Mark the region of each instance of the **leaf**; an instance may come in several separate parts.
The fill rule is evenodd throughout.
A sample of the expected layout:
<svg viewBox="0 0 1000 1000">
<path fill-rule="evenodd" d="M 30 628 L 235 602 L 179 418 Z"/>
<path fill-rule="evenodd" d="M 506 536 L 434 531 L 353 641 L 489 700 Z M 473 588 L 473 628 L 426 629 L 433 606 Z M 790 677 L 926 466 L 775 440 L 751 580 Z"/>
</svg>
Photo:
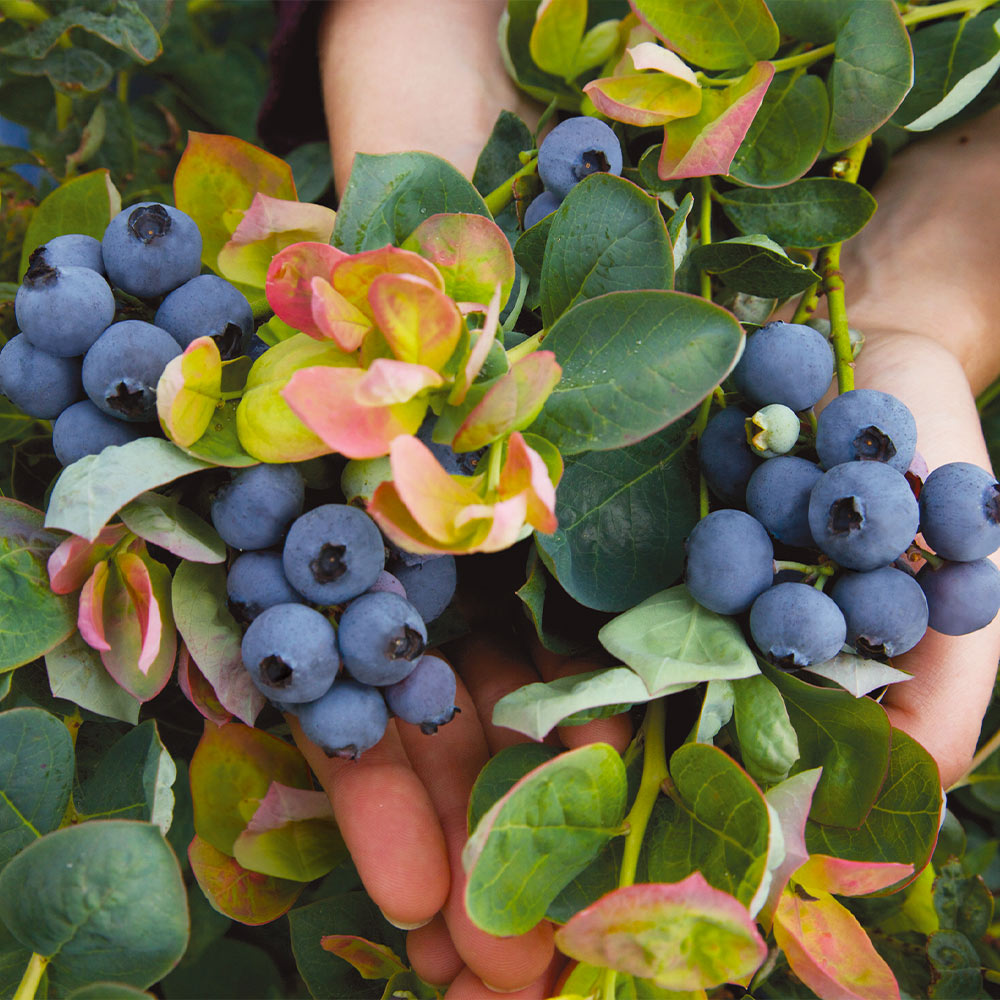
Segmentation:
<svg viewBox="0 0 1000 1000">
<path fill-rule="evenodd" d="M 744 139 L 737 150 L 729 169 L 729 175 L 737 182 L 755 187 L 779 187 L 797 179 L 812 167 L 823 148 L 829 121 L 829 99 L 821 77 L 809 74 L 798 75 L 793 71 L 775 75 Z"/>
<path fill-rule="evenodd" d="M 186 894 L 176 858 L 156 826 L 132 821 L 119 820 L 87 822 L 55 831 L 30 845 L 8 864 L 0 876 L 0 916 L 22 944 L 50 959 L 49 975 L 57 975 L 65 992 L 98 981 L 123 982 L 143 989 L 158 981 L 177 963 L 185 951 L 189 930 Z"/>
<path fill-rule="evenodd" d="M 559 592 L 549 589 L 551 576 L 539 555 L 536 547 L 530 551 L 526 582 L 514 593 L 523 602 L 524 608 L 531 620 L 539 640 L 544 648 L 565 655 L 583 652 L 587 648 L 587 644 L 582 638 L 566 635 L 550 629 L 545 618 L 546 598 Z"/>
<path fill-rule="evenodd" d="M 85 583 L 98 563 L 106 560 L 115 548 L 125 541 L 128 531 L 124 524 L 114 524 L 103 529 L 92 543 L 78 536 L 71 536 L 60 543 L 48 559 L 47 566 L 51 590 L 59 594 L 68 594 L 80 589 Z"/>
<path fill-rule="evenodd" d="M 186 560 L 204 563 L 217 563 L 225 561 L 227 552 L 225 544 L 210 525 L 180 503 L 176 496 L 167 497 L 153 492 L 145 492 L 119 511 L 119 516 L 133 533 Z"/>
<path fill-rule="evenodd" d="M 616 667 L 564 677 L 545 683 L 530 683 L 501 698 L 494 707 L 493 724 L 520 732 L 535 740 L 541 740 L 563 720 L 578 712 L 601 706 L 638 704 L 649 701 L 651 696 L 640 677 L 626 667 Z"/>
<path fill-rule="evenodd" d="M 994 900 L 981 875 L 967 875 L 963 870 L 960 863 L 954 862 L 940 866 L 939 873 L 933 882 L 933 907 L 942 928 L 957 930 L 974 942 L 986 934 L 993 918 Z"/>
<path fill-rule="evenodd" d="M 706 683 L 704 697 L 696 726 L 689 738 L 690 742 L 712 743 L 720 731 L 732 720 L 735 704 L 735 696 L 734 683 L 728 680 L 711 680 Z"/>
<path fill-rule="evenodd" d="M 769 845 L 770 820 L 763 794 L 746 773 L 723 750 L 707 744 L 684 744 L 670 756 L 669 769 L 676 797 L 658 799 L 648 844 L 648 875 L 652 882 L 677 882 L 698 870 L 712 887 L 730 894 L 748 908 L 764 879 Z"/>
<path fill-rule="evenodd" d="M 184 642 L 179 645 L 177 660 L 177 681 L 182 693 L 194 706 L 204 718 L 217 725 L 222 725 L 231 720 L 232 714 L 220 702 L 214 689 L 192 658 Z"/>
<path fill-rule="evenodd" d="M 650 436 L 690 410 L 730 372 L 741 350 L 743 337 L 739 324 L 729 313 L 699 298 L 671 291 L 616 291 L 577 304 L 558 319 L 543 342 L 546 349 L 553 351 L 564 373 L 531 430 L 554 443 L 564 455 L 585 451 L 619 448 Z"/>
<path fill-rule="evenodd" d="M 174 801 L 172 787 L 177 773 L 173 760 L 160 739 L 155 721 L 147 720 L 128 732 L 107 750 L 74 793 L 74 805 L 78 813 L 88 820 L 101 819 L 133 819 L 152 822 L 166 835 L 172 821 Z"/>
<path fill-rule="evenodd" d="M 727 217 L 744 233 L 767 233 L 770 238 L 781 245 L 805 248 L 817 248 L 848 240 L 863 228 L 875 212 L 876 202 L 869 192 L 857 184 L 832 178 L 809 178 L 775 189 L 735 189 L 720 195 L 718 199 Z"/>
<path fill-rule="evenodd" d="M 542 267 L 540 292 L 543 324 L 548 327 L 577 302 L 593 298 L 608 292 L 641 289 L 670 289 L 673 279 L 672 247 L 657 201 L 630 182 L 609 174 L 598 173 L 586 178 L 572 189 L 554 215 Z"/>
<path fill-rule="evenodd" d="M 237 429 L 239 408 L 242 401 L 230 400 L 216 407 L 205 433 L 195 442 L 181 450 L 191 457 L 216 466 L 235 468 L 243 468 L 257 464 L 259 460 L 251 455 L 242 447 Z"/>
<path fill-rule="evenodd" d="M 784 780 L 799 757 L 798 741 L 780 693 L 771 681 L 762 675 L 736 680 L 733 685 L 735 697 L 735 724 L 743 765 L 758 783 L 773 783 Z"/>
<path fill-rule="evenodd" d="M 62 471 L 52 491 L 46 516 L 46 527 L 60 528 L 93 541 L 110 518 L 124 505 L 146 491 L 202 469 L 210 467 L 209 463 L 190 457 L 170 442 L 159 438 L 143 437 L 120 446 L 109 446 L 98 455 L 85 456 Z"/>
<path fill-rule="evenodd" d="M 0 712 L 0 866 L 4 865 L 30 843 L 59 827 L 70 799 L 75 769 L 74 746 L 68 730 L 61 720 L 40 708 L 24 707 Z"/>
<path fill-rule="evenodd" d="M 681 435 L 671 428 L 628 447 L 569 457 L 556 496 L 557 532 L 535 538 L 543 559 L 565 590 L 581 604 L 606 611 L 622 611 L 677 581 L 683 566 L 683 541 L 697 521 L 697 502 L 687 466 L 684 461 Z"/>
<path fill-rule="evenodd" d="M 809 672 L 833 681 L 858 698 L 889 684 L 909 680 L 912 675 L 888 664 L 873 660 L 866 659 L 855 654 L 842 653 L 828 661 L 810 666 Z"/>
<path fill-rule="evenodd" d="M 587 67 L 578 66 L 578 55 L 586 25 L 587 15 L 587 0 L 549 0 L 538 6 L 529 42 L 529 52 L 536 65 L 545 72 L 570 81 Z"/>
<path fill-rule="evenodd" d="M 938 999 L 981 996 L 983 991 L 982 963 L 972 942 L 958 931 L 940 930 L 929 936 L 927 946 L 927 957 L 932 969 L 932 984 L 927 996 Z"/>
<path fill-rule="evenodd" d="M 17 279 L 22 280 L 28 266 L 28 258 L 33 250 L 54 237 L 68 233 L 79 233 L 101 239 L 111 219 L 121 211 L 121 197 L 111 180 L 110 172 L 104 168 L 83 174 L 64 183 L 45 197 L 32 214 L 25 234 Z"/>
<path fill-rule="evenodd" d="M 818 282 L 821 276 L 805 265 L 791 260 L 780 246 L 763 234 L 752 234 L 697 247 L 691 251 L 690 260 L 693 267 L 719 277 L 726 285 L 738 292 L 744 292 L 764 298 L 786 298 L 805 290 Z"/>
<path fill-rule="evenodd" d="M 550 746 L 539 743 L 525 742 L 504 747 L 491 757 L 479 772 L 469 796 L 467 829 L 474 830 L 487 811 L 531 770 L 557 756 L 560 751 Z"/>
<path fill-rule="evenodd" d="M 207 429 L 221 398 L 222 361 L 217 343 L 212 337 L 204 336 L 193 340 L 181 354 L 171 359 L 163 370 L 156 387 L 156 406 L 159 422 L 167 436 L 179 446 L 186 448 L 197 442 Z"/>
<path fill-rule="evenodd" d="M 834 59 L 828 78 L 831 112 L 830 125 L 826 140 L 826 148 L 830 153 L 843 150 L 866 137 L 887 121 L 903 100 L 913 81 L 913 56 L 908 35 L 896 5 L 890 0 L 869 0 L 853 7 L 848 19 L 836 36 Z"/>
<path fill-rule="evenodd" d="M 337 935 L 331 934 L 322 936 L 320 943 L 324 949 L 348 962 L 366 979 L 386 980 L 407 968 L 393 951 L 387 945 L 380 945 L 354 935 Z"/>
<path fill-rule="evenodd" d="M 49 686 L 54 697 L 67 699 L 83 709 L 134 725 L 138 722 L 140 701 L 115 682 L 101 661 L 100 654 L 84 642 L 78 632 L 44 656 Z"/>
<path fill-rule="evenodd" d="M 843 27 L 854 8 L 869 0 L 768 0 L 768 5 L 783 35 L 787 35 L 799 40 L 824 45 L 834 41 L 839 29 Z"/>
<path fill-rule="evenodd" d="M 711 887 L 700 873 L 696 872 L 676 884 L 638 884 L 615 890 L 582 911 L 556 932 L 556 943 L 561 951 L 583 962 L 651 979 L 659 986 L 669 990 L 700 990 L 750 977 L 765 959 L 768 950 L 745 908 L 727 894 Z"/>
<path fill-rule="evenodd" d="M 294 746 L 266 732 L 233 721 L 218 727 L 206 720 L 202 736 L 190 761 L 190 779 L 194 810 L 194 823 L 197 836 L 225 854 L 231 854 L 236 840 L 246 827 L 274 781 L 293 788 L 310 789 L 311 775 L 304 758 Z"/>
<path fill-rule="evenodd" d="M 0 672 L 19 666 L 48 653 L 71 635 L 76 627 L 72 599 L 52 593 L 49 584 L 47 562 L 60 540 L 55 534 L 44 529 L 42 512 L 17 501 L 0 497 Z"/>
<path fill-rule="evenodd" d="M 569 751 L 534 769 L 501 798 L 482 818 L 463 849 L 462 862 L 467 874 L 465 905 L 470 918 L 478 927 L 494 934 L 517 934 L 527 931 L 542 919 L 549 904 L 572 877 L 579 873 L 608 841 L 619 833 L 625 809 L 625 769 L 619 754 L 608 745 L 597 743 Z"/>
<path fill-rule="evenodd" d="M 744 2 L 737 0 L 636 0 L 635 5 L 645 23 L 649 24 L 669 48 L 677 52 L 685 59 L 707 69 L 732 69 L 742 67 L 761 59 L 768 59 L 777 51 L 779 40 L 778 29 L 763 0 Z"/>
<path fill-rule="evenodd" d="M 797 734 L 800 753 L 797 771 L 822 766 L 823 772 L 813 800 L 810 816 L 814 821 L 846 827 L 860 827 L 879 794 L 889 766 L 890 724 L 883 708 L 873 701 L 855 698 L 843 690 L 815 687 L 787 673 L 765 666 L 764 673 L 780 691 Z M 823 853 L 838 854 L 832 849 Z"/>
<path fill-rule="evenodd" d="M 489 213 L 481 197 L 469 181 L 447 162 L 429 153 L 409 152 L 379 155 L 359 153 L 354 159 L 349 182 L 341 198 L 332 240 L 334 246 L 351 253 L 377 248 L 389 244 L 399 245 L 428 217 L 438 213 L 472 213 L 489 217 Z"/>
<path fill-rule="evenodd" d="M 270 923 L 285 914 L 294 904 L 304 888 L 303 883 L 269 876 L 244 869 L 234 858 L 218 850 L 202 838 L 195 836 L 187 850 L 193 873 L 200 888 L 215 909 L 242 924 L 254 926 Z"/>
<path fill-rule="evenodd" d="M 654 595 L 605 625 L 599 633 L 600 642 L 611 654 L 621 660 L 641 676 L 650 694 L 687 689 L 703 681 L 751 677 L 759 672 L 756 658 L 743 637 L 740 627 L 731 617 L 720 615 L 703 608 L 692 599 L 682 584 Z"/>
</svg>

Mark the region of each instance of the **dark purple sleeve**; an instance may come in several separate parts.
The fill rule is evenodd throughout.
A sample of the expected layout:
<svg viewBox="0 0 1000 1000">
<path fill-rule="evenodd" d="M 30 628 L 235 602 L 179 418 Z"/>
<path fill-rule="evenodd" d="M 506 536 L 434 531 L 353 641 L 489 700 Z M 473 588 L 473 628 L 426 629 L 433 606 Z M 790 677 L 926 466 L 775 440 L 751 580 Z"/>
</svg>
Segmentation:
<svg viewBox="0 0 1000 1000">
<path fill-rule="evenodd" d="M 304 142 L 326 140 L 327 134 L 323 108 L 317 49 L 318 27 L 326 0 L 274 0 L 276 18 L 275 33 L 269 48 L 270 84 L 258 116 L 258 134 L 264 145 L 277 155 L 283 155 Z"/>
</svg>

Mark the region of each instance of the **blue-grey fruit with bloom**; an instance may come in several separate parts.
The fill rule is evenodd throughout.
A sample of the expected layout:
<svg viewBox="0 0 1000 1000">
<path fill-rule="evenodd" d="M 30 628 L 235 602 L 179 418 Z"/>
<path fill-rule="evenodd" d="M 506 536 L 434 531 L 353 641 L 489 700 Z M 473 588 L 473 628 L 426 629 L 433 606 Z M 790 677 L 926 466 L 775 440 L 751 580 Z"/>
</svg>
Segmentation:
<svg viewBox="0 0 1000 1000">
<path fill-rule="evenodd" d="M 213 499 L 210 512 L 213 524 L 221 537 L 230 547 L 246 550 L 264 549 L 278 544 L 284 536 L 290 524 L 300 515 L 303 508 L 305 487 L 301 474 L 294 464 L 273 464 L 263 463 L 238 472 L 232 480 L 219 489 Z"/>
<path fill-rule="evenodd" d="M 840 609 L 830 596 L 805 583 L 786 582 L 777 584 L 761 594 L 754 602 L 750 610 L 749 626 L 754 642 L 767 659 L 783 669 L 803 668 L 829 660 L 839 653 L 845 642 L 847 631 L 846 621 Z"/>
<path fill-rule="evenodd" d="M 0 391 L 13 403 L 28 415 L 41 419 L 53 419 L 82 396 L 81 363 L 79 357 L 57 357 L 34 346 L 22 333 L 11 338 L 0 351 Z"/>
<path fill-rule="evenodd" d="M 992 474 L 983 468 L 967 462 L 951 462 L 934 469 L 923 483 L 919 498 L 921 532 L 927 545 L 942 558 L 954 561 L 974 561 L 990 555 L 1000 547 L 1000 485 Z"/>
<path fill-rule="evenodd" d="M 427 638 L 426 624 L 410 602 L 389 591 L 365 593 L 351 601 L 341 616 L 338 629 L 338 642 L 344 667 L 354 679 L 366 684 L 385 686 L 399 682 L 412 671 L 425 650 Z"/>
<path fill-rule="evenodd" d="M 601 172 L 621 175 L 623 160 L 620 142 L 612 129 L 601 120 L 586 115 L 566 119 L 548 133 L 539 147 L 538 160 L 538 174 L 545 188 L 557 199 L 563 199 L 576 184 L 591 174 Z"/>
<path fill-rule="evenodd" d="M 321 698 L 306 704 L 293 706 L 304 735 L 319 746 L 327 755 L 356 760 L 365 751 L 376 745 L 383 737 L 390 718 L 380 689 L 346 678 L 338 680 Z"/>
<path fill-rule="evenodd" d="M 55 456 L 63 466 L 69 465 L 88 455 L 98 454 L 107 447 L 124 445 L 140 438 L 160 435 L 159 425 L 148 423 L 129 423 L 110 416 L 96 407 L 91 400 L 86 399 L 69 405 L 58 417 L 53 424 L 52 445 Z"/>
<path fill-rule="evenodd" d="M 454 672 L 449 664 L 439 656 L 424 654 L 408 676 L 399 682 L 384 688 L 383 694 L 390 711 L 404 721 L 421 727 L 424 732 L 430 734 L 451 720 L 458 710 L 455 703 L 457 685 Z"/>
<path fill-rule="evenodd" d="M 229 360 L 246 353 L 254 330 L 254 321 L 252 309 L 247 299 L 234 285 L 217 275 L 203 274 L 192 278 L 169 293 L 159 306 L 154 317 L 154 323 L 169 332 L 184 350 L 198 337 L 208 336 L 215 340 L 223 360 Z"/>
<path fill-rule="evenodd" d="M 885 463 L 903 473 L 907 471 L 916 449 L 917 431 L 915 420 L 910 410 L 896 397 L 891 394 L 871 389 L 855 389 L 843 393 L 832 399 L 817 417 L 816 448 L 822 468 L 829 469 L 836 465 L 853 461 L 873 461 Z"/>
</svg>

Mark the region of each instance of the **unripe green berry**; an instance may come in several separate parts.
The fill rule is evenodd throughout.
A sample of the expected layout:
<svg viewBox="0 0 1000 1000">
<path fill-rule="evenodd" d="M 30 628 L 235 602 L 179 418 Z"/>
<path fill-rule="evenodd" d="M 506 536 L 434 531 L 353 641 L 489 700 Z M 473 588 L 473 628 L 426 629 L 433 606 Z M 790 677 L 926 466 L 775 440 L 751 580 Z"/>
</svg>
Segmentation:
<svg viewBox="0 0 1000 1000">
<path fill-rule="evenodd" d="M 776 403 L 764 406 L 746 420 L 748 444 L 755 453 L 764 458 L 772 458 L 789 453 L 797 442 L 800 431 L 800 421 L 795 412 L 785 405 Z"/>
</svg>

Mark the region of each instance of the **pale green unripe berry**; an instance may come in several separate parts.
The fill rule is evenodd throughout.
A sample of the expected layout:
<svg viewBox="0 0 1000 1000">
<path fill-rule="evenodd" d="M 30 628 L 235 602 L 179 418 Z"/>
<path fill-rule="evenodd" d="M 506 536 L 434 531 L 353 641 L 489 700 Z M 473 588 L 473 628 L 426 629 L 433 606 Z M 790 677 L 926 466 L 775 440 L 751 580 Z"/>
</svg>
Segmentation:
<svg viewBox="0 0 1000 1000">
<path fill-rule="evenodd" d="M 378 486 L 383 482 L 392 481 L 392 476 L 389 455 L 368 459 L 352 459 L 346 463 L 341 476 L 341 487 L 347 503 L 354 505 L 367 505 Z"/>
<path fill-rule="evenodd" d="M 757 455 L 766 458 L 772 458 L 789 453 L 797 442 L 800 431 L 800 420 L 794 411 L 782 404 L 770 404 L 761 408 L 746 421 L 747 438 L 751 448 Z"/>
</svg>

